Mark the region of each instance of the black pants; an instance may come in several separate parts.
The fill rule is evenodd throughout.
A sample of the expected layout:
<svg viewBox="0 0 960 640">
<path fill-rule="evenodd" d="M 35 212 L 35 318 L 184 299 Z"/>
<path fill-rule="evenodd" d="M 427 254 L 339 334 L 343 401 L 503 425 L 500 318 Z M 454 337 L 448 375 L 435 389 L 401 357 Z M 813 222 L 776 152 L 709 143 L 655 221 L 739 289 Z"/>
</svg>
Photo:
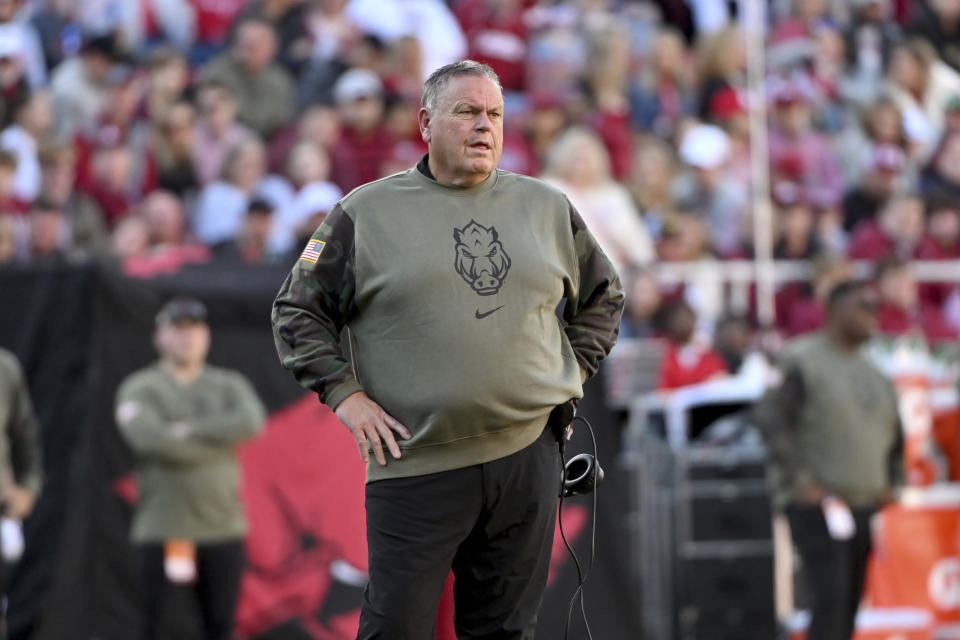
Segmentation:
<svg viewBox="0 0 960 640">
<path fill-rule="evenodd" d="M 206 640 L 230 640 L 234 625 L 234 618 L 244 560 L 243 541 L 231 541 L 215 544 L 197 545 L 197 581 L 193 586 L 199 602 Z M 161 623 L 165 618 L 165 607 L 167 599 L 173 589 L 184 588 L 170 582 L 166 577 L 164 565 L 164 546 L 160 544 L 145 544 L 137 546 L 142 607 L 142 640 L 156 640 L 160 638 Z"/>
<path fill-rule="evenodd" d="M 558 447 L 549 429 L 532 445 L 512 455 L 488 463 L 441 473 L 373 482 L 366 486 L 366 512 L 370 581 L 364 593 L 358 640 L 431 640 L 444 581 L 452 566 L 455 576 L 455 626 L 459 640 L 531 640 L 547 576 L 553 537 L 560 475 Z"/>
<path fill-rule="evenodd" d="M 850 540 L 838 541 L 830 537 L 821 506 L 789 506 L 786 511 L 791 529 L 791 536 L 803 563 L 803 569 L 812 598 L 812 617 L 806 640 L 849 640 L 853 634 L 856 614 L 863 592 L 867 563 L 871 548 L 870 520 L 876 509 L 852 509 L 856 527 L 856 534 Z"/>
</svg>

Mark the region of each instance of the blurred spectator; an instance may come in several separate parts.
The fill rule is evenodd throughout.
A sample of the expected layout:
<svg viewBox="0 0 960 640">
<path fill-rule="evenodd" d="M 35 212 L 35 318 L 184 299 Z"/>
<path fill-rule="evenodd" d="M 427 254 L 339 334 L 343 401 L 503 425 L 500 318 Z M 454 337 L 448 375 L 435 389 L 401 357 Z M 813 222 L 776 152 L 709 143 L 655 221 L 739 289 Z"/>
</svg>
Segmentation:
<svg viewBox="0 0 960 640">
<path fill-rule="evenodd" d="M 923 239 L 915 257 L 927 260 L 949 260 L 960 259 L 960 201 L 945 193 L 931 192 L 927 200 L 927 233 Z"/>
<path fill-rule="evenodd" d="M 143 197 L 143 192 L 139 185 L 135 185 L 135 161 L 132 149 L 121 144 L 99 148 L 93 154 L 88 184 L 77 186 L 94 200 L 103 213 L 104 220 L 111 230 L 120 220 L 127 216 L 130 210 Z"/>
<path fill-rule="evenodd" d="M 310 141 L 316 144 L 329 153 L 340 136 L 340 121 L 338 112 L 334 107 L 323 105 L 314 105 L 305 109 L 298 119 L 274 135 L 270 143 L 269 152 L 269 168 L 275 172 L 282 172 L 286 170 L 289 154 L 294 145 L 300 141 Z"/>
<path fill-rule="evenodd" d="M 625 179 L 631 172 L 634 152 L 629 99 L 627 93 L 630 74 L 630 49 L 629 32 L 619 23 L 611 21 L 601 27 L 591 29 L 587 41 L 588 48 L 585 73 L 583 81 L 592 111 L 589 116 L 589 123 L 597 133 L 608 151 L 611 174 L 617 180 Z"/>
<path fill-rule="evenodd" d="M 958 44 L 960 40 L 960 4 L 954 0 L 929 0 L 925 2 L 912 2 L 913 8 L 913 18 L 907 26 L 907 32 L 911 35 L 921 38 L 932 44 L 940 58 L 955 70 L 960 71 L 960 48 Z"/>
<path fill-rule="evenodd" d="M 75 189 L 77 168 L 75 150 L 68 144 L 54 144 L 41 147 L 39 158 L 42 175 L 41 197 L 61 210 L 68 222 L 72 245 L 79 251 L 88 256 L 94 256 L 107 248 L 108 237 L 102 211 L 93 199 Z"/>
<path fill-rule="evenodd" d="M 143 223 L 142 231 L 146 233 L 146 242 L 135 251 L 128 252 L 124 257 L 123 266 L 124 271 L 128 276 L 139 277 L 151 277 L 161 273 L 170 273 L 178 271 L 184 264 L 207 262 L 211 256 L 211 250 L 206 246 L 194 244 L 187 235 L 185 215 L 182 204 L 176 196 L 169 192 L 158 190 L 146 197 L 132 217 Z M 137 241 L 138 228 L 132 227 L 124 232 L 134 235 L 133 241 Z"/>
<path fill-rule="evenodd" d="M 626 299 L 626 305 L 621 322 L 620 338 L 645 338 L 654 337 L 658 332 L 658 317 L 661 311 L 662 298 L 659 284 L 655 272 L 645 269 L 629 269 L 622 274 L 623 281 L 629 283 Z"/>
<path fill-rule="evenodd" d="M 749 243 L 747 239 L 752 236 L 747 209 L 748 190 L 745 184 L 728 179 L 723 172 L 730 157 L 730 142 L 726 134 L 715 125 L 695 125 L 687 130 L 681 140 L 679 153 L 681 159 L 690 170 L 674 184 L 674 198 L 684 209 L 702 214 L 708 227 L 713 248 L 721 256 L 734 255 Z"/>
<path fill-rule="evenodd" d="M 877 270 L 876 279 L 880 302 L 878 318 L 881 331 L 888 336 L 897 336 L 907 334 L 922 334 L 930 344 L 956 339 L 957 333 L 947 323 L 940 306 L 922 301 L 908 261 L 893 258 L 881 262 Z"/>
<path fill-rule="evenodd" d="M 673 134 L 681 118 L 691 115 L 695 107 L 695 89 L 692 60 L 681 33 L 671 29 L 663 29 L 652 46 L 652 59 L 631 90 L 632 123 L 636 129 L 668 138 Z M 707 109 L 712 116 L 719 107 L 712 103 Z"/>
<path fill-rule="evenodd" d="M 730 371 L 719 354 L 695 336 L 696 322 L 695 312 L 689 304 L 683 301 L 678 301 L 671 304 L 664 312 L 664 333 L 668 341 L 668 347 L 661 365 L 657 389 L 667 391 L 728 376 Z"/>
<path fill-rule="evenodd" d="M 22 260 L 38 264 L 51 264 L 63 262 L 74 257 L 71 246 L 69 225 L 61 209 L 53 203 L 39 198 L 33 203 L 29 216 L 29 226 L 25 244 L 22 248 L 21 256 Z"/>
<path fill-rule="evenodd" d="M 186 239 L 186 225 L 185 216 L 181 202 L 173 193 L 158 190 L 147 196 L 141 204 L 142 216 L 148 230 L 150 246 L 155 249 L 160 249 L 174 247 L 184 244 Z"/>
<path fill-rule="evenodd" d="M 457 0 L 451 5 L 468 42 L 468 57 L 491 66 L 499 77 L 505 91 L 523 91 L 525 84 L 525 61 L 527 53 L 527 23 L 524 19 L 525 0 Z"/>
<path fill-rule="evenodd" d="M 843 228 L 849 231 L 853 230 L 856 226 L 865 221 L 875 220 L 878 213 L 896 190 L 898 180 L 905 167 L 905 156 L 898 146 L 887 144 L 873 146 L 869 167 L 859 184 L 845 195 L 843 203 Z"/>
<path fill-rule="evenodd" d="M 200 70 L 198 78 L 201 83 L 215 81 L 229 88 L 237 102 L 237 118 L 262 136 L 269 136 L 284 124 L 293 113 L 295 90 L 294 83 L 287 71 L 273 61 L 277 50 L 276 36 L 271 23 L 250 17 L 238 25 L 234 41 L 230 49 L 217 57 Z"/>
<path fill-rule="evenodd" d="M 846 187 L 859 184 L 867 174 L 876 167 L 877 156 L 875 152 L 878 147 L 896 147 L 900 152 L 902 159 L 900 171 L 907 169 L 907 155 L 911 150 L 904 128 L 903 120 L 899 109 L 893 101 L 887 98 L 881 98 L 862 111 L 859 118 L 854 119 L 835 139 L 837 152 Z M 915 177 L 904 174 L 895 182 L 902 186 Z"/>
<path fill-rule="evenodd" d="M 785 181 L 774 185 L 773 200 L 777 207 L 774 216 L 774 222 L 776 226 L 776 239 L 774 245 L 774 258 L 786 260 L 805 260 L 813 258 L 820 252 L 820 248 L 815 226 L 814 212 L 809 202 L 805 200 L 801 187 L 794 183 Z"/>
<path fill-rule="evenodd" d="M 190 71 L 185 57 L 176 49 L 166 46 L 160 46 L 150 52 L 147 62 L 147 67 L 149 71 L 146 93 L 140 109 L 140 115 L 152 120 L 163 119 L 167 114 L 167 110 L 179 101 L 183 99 L 189 85 L 189 77 Z"/>
<path fill-rule="evenodd" d="M 904 115 L 908 136 L 920 142 L 924 150 L 923 157 L 928 157 L 944 129 L 944 112 L 946 104 L 952 96 L 960 94 L 960 74 L 937 58 L 936 53 L 927 42 L 916 40 L 911 40 L 895 47 L 890 63 L 888 91 Z"/>
<path fill-rule="evenodd" d="M 563 102 L 559 97 L 548 94 L 532 94 L 529 99 L 531 104 L 525 125 L 525 133 L 538 166 L 542 166 L 546 163 L 547 155 L 555 140 L 568 125 L 568 121 Z"/>
<path fill-rule="evenodd" d="M 53 123 L 53 116 L 49 95 L 43 91 L 36 91 L 27 100 L 15 108 L 13 123 L 0 133 L 0 147 L 13 153 L 16 158 L 16 171 L 13 181 L 12 190 L 15 197 L 26 202 L 32 201 L 40 191 L 41 175 L 38 157 L 39 145 L 49 137 Z"/>
<path fill-rule="evenodd" d="M 363 32 L 374 35 L 389 46 L 397 38 L 414 35 L 421 44 L 423 60 L 423 80 L 437 68 L 465 57 L 467 53 L 466 39 L 457 21 L 444 0 L 350 0 L 346 7 L 346 14 Z"/>
<path fill-rule="evenodd" d="M 266 199 L 277 209 L 287 206 L 293 194 L 290 187 L 283 178 L 266 174 L 266 153 L 263 144 L 254 137 L 243 140 L 231 149 L 224 164 L 222 178 L 204 187 L 199 196 L 193 220 L 193 229 L 198 239 L 208 245 L 213 246 L 234 237 L 240 228 L 250 200 L 257 197 Z"/>
<path fill-rule="evenodd" d="M 29 202 L 20 199 L 14 192 L 14 178 L 16 174 L 17 158 L 12 152 L 0 148 L 0 215 L 21 214 L 26 212 L 29 208 Z"/>
<path fill-rule="evenodd" d="M 711 120 L 711 108 L 715 95 L 725 89 L 738 90 L 745 85 L 746 54 L 745 49 L 745 38 L 740 29 L 734 26 L 730 26 L 717 33 L 701 40 L 698 53 L 699 63 L 700 92 L 697 112 L 700 119 L 706 121 Z"/>
<path fill-rule="evenodd" d="M 938 190 L 960 201 L 960 131 L 947 134 L 936 151 L 930 163 L 923 172 L 921 182 L 923 187 L 928 190 Z"/>
<path fill-rule="evenodd" d="M 786 285 L 777 295 L 777 317 L 781 330 L 789 337 L 820 329 L 824 325 L 826 317 L 826 304 L 829 293 L 839 283 L 849 280 L 852 275 L 851 264 L 844 259 L 832 256 L 820 256 L 812 262 L 812 278 L 808 285 L 797 286 L 793 283 Z"/>
<path fill-rule="evenodd" d="M 193 152 L 197 149 L 196 136 L 195 111 L 189 102 L 182 101 L 171 104 L 158 119 L 153 131 L 151 148 L 157 174 L 158 187 L 172 192 L 182 199 L 194 196 L 200 185 Z"/>
<path fill-rule="evenodd" d="M 648 231 L 654 240 L 659 240 L 665 219 L 675 209 L 670 188 L 676 176 L 676 162 L 673 152 L 664 143 L 652 138 L 639 143 L 631 177 L 627 184 L 639 212 Z"/>
<path fill-rule="evenodd" d="M 245 139 L 254 136 L 252 131 L 236 121 L 237 106 L 235 96 L 227 86 L 218 82 L 213 81 L 204 84 L 200 87 L 198 99 L 199 116 L 193 139 L 193 158 L 200 184 L 204 186 L 215 180 L 221 175 L 224 161 L 229 150 Z"/>
<path fill-rule="evenodd" d="M 270 235 L 269 250 L 273 255 L 286 253 L 299 244 L 299 240 L 311 236 L 323 218 L 343 195 L 340 189 L 329 180 L 330 162 L 328 155 L 322 148 L 312 142 L 305 141 L 297 144 L 290 153 L 287 173 L 297 191 L 289 205 L 278 211 L 274 218 L 272 231 Z"/>
<path fill-rule="evenodd" d="M 4 25 L 0 25 L 0 99 L 0 130 L 12 123 L 14 110 L 28 99 L 31 89 L 24 72 L 23 63 L 19 56 L 19 38 L 1 31 Z"/>
<path fill-rule="evenodd" d="M 902 38 L 901 31 L 898 24 L 891 20 L 891 6 L 889 0 L 854 0 L 851 4 L 852 16 L 845 37 L 845 50 L 852 86 L 850 91 L 843 96 L 867 105 L 881 88 L 884 71 L 887 67 L 892 46 Z"/>
<path fill-rule="evenodd" d="M 799 78 L 790 78 L 776 83 L 773 88 L 774 99 L 773 125 L 769 134 L 770 159 L 776 174 L 783 178 L 796 181 L 802 188 L 804 197 L 817 209 L 830 209 L 839 205 L 843 196 L 843 175 L 836 157 L 828 140 L 813 128 L 812 117 L 812 88 Z"/>
<path fill-rule="evenodd" d="M 26 3 L 22 0 L 0 0 L 0 50 L 18 58 L 25 72 L 26 77 L 31 87 L 35 89 L 45 85 L 47 78 L 47 69 L 42 45 L 38 34 L 32 23 L 26 19 L 25 15 L 21 17 L 17 14 Z"/>
<path fill-rule="evenodd" d="M 926 197 L 927 221 L 927 232 L 916 252 L 915 258 L 925 260 L 960 260 L 960 201 L 944 193 L 933 191 Z M 955 286 L 951 282 L 922 283 L 919 288 L 921 297 L 924 302 L 939 305 L 945 304 Z"/>
<path fill-rule="evenodd" d="M 191 52 L 191 58 L 194 63 L 202 63 L 219 50 L 227 38 L 228 33 L 236 15 L 250 0 L 188 0 L 193 9 L 196 27 L 194 48 Z"/>
<path fill-rule="evenodd" d="M 101 113 L 108 94 L 107 75 L 118 61 L 119 53 L 115 39 L 111 34 L 88 38 L 83 44 L 79 56 L 66 59 L 52 74 L 50 88 L 53 99 L 58 138 L 67 139 L 80 132 L 89 130 Z"/>
<path fill-rule="evenodd" d="M 900 195 L 890 199 L 884 206 L 876 220 L 865 220 L 859 223 L 852 233 L 849 250 L 849 258 L 878 261 L 892 256 L 907 260 L 914 255 L 923 238 L 925 230 L 925 214 L 923 201 L 915 195 Z"/>
<path fill-rule="evenodd" d="M 312 52 L 312 46 L 306 25 L 307 3 L 303 0 L 253 0 L 240 10 L 236 16 L 234 24 L 238 27 L 249 19 L 264 21 L 273 27 L 277 46 L 276 61 L 296 78 L 302 71 Z M 233 40 L 236 34 L 232 33 L 228 35 L 228 40 Z"/>
<path fill-rule="evenodd" d="M 0 266 L 15 261 L 17 254 L 17 243 L 15 222 L 12 216 L 0 213 Z"/>
<path fill-rule="evenodd" d="M 726 314 L 717 321 L 714 338 L 714 350 L 723 360 L 726 365 L 727 370 L 733 374 L 740 372 L 749 355 L 753 350 L 753 327 L 745 316 L 733 314 Z"/>
<path fill-rule="evenodd" d="M 271 253 L 268 249 L 268 240 L 274 224 L 274 212 L 270 204 L 263 200 L 255 199 L 250 202 L 242 225 L 235 238 L 215 246 L 214 256 L 216 260 L 235 263 L 254 264 L 265 264 L 271 261 Z"/>
<path fill-rule="evenodd" d="M 141 216 L 128 216 L 120 221 L 114 229 L 110 239 L 111 253 L 120 259 L 125 260 L 146 255 L 150 247 L 149 228 Z"/>
<path fill-rule="evenodd" d="M 352 69 L 338 79 L 333 89 L 340 119 L 342 124 L 339 137 L 330 150 L 332 165 L 332 180 L 345 194 L 360 185 L 381 177 L 381 167 L 391 153 L 394 142 L 383 124 L 384 111 L 383 88 L 381 80 L 374 72 L 364 69 Z"/>
<path fill-rule="evenodd" d="M 619 272 L 630 266 L 643 266 L 654 259 L 653 244 L 625 188 L 612 179 L 607 152 L 596 136 L 586 129 L 575 127 L 564 132 L 556 142 L 549 155 L 543 179 L 565 193 L 581 216 L 601 247 Z"/>
</svg>

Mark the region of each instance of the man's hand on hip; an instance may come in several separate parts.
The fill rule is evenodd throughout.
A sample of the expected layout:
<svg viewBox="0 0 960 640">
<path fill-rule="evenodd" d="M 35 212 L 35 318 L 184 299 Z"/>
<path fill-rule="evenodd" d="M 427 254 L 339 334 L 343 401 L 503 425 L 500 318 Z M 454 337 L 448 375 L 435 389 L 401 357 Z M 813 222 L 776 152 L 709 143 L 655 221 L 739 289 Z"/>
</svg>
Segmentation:
<svg viewBox="0 0 960 640">
<path fill-rule="evenodd" d="M 373 448 L 374 456 L 382 467 L 387 464 L 383 449 L 384 442 L 394 459 L 400 459 L 401 452 L 393 434 L 395 432 L 405 439 L 409 439 L 411 435 L 407 428 L 386 412 L 363 392 L 359 391 L 350 395 L 340 403 L 335 412 L 338 418 L 353 434 L 358 446 L 361 457 L 365 463 L 369 461 L 368 443 Z"/>
</svg>

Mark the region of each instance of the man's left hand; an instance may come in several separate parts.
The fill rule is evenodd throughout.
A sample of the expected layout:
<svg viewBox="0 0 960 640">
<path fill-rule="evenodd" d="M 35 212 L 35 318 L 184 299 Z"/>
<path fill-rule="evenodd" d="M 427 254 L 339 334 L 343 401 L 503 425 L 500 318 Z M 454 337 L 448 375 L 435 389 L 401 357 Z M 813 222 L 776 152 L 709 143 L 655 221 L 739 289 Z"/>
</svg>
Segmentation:
<svg viewBox="0 0 960 640">
<path fill-rule="evenodd" d="M 24 520 L 32 511 L 37 498 L 34 491 L 14 485 L 7 488 L 4 497 L 7 508 L 7 515 L 12 518 L 18 520 Z"/>
</svg>

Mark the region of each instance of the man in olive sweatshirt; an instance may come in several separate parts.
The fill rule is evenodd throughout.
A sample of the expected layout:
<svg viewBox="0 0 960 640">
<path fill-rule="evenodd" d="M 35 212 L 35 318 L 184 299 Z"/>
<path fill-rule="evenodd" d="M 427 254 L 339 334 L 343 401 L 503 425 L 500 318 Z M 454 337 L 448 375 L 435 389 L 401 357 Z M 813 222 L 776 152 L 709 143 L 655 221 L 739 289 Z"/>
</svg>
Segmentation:
<svg viewBox="0 0 960 640">
<path fill-rule="evenodd" d="M 248 381 L 238 373 L 208 365 L 205 361 L 211 339 L 204 304 L 192 299 L 174 299 L 158 312 L 154 341 L 160 356 L 159 362 L 126 378 L 117 392 L 116 419 L 120 432 L 134 453 L 139 495 L 132 524 L 132 538 L 137 550 L 141 588 L 143 639 L 160 638 L 165 603 L 174 585 L 193 585 L 198 597 L 207 640 L 230 640 L 244 559 L 243 540 L 247 526 L 239 498 L 240 482 L 236 447 L 256 435 L 264 422 L 265 410 Z"/>
<path fill-rule="evenodd" d="M 0 505 L 3 517 L 15 521 L 7 526 L 15 529 L 32 511 L 40 491 L 42 480 L 42 463 L 37 422 L 23 370 L 14 354 L 0 347 L 0 432 Z M 4 560 L 0 558 L 0 600 L 6 595 L 7 573 Z M 0 608 L 0 638 L 5 637 L 5 612 Z"/>
<path fill-rule="evenodd" d="M 558 446 L 545 422 L 553 407 L 582 396 L 582 385 L 615 343 L 624 298 L 617 275 L 565 195 L 540 181 L 496 169 L 502 146 L 504 104 L 498 77 L 488 66 L 464 60 L 438 69 L 426 82 L 418 122 L 429 152 L 416 167 L 360 187 L 343 198 L 313 235 L 279 293 L 273 311 L 274 334 L 281 361 L 305 387 L 316 392 L 353 434 L 367 468 L 366 501 L 370 580 L 364 595 L 358 639 L 425 640 L 430 639 L 443 583 L 452 566 L 455 576 L 456 629 L 461 638 L 532 639 L 549 563 L 560 477 Z M 348 327 L 353 363 L 341 351 L 340 335 Z"/>
<path fill-rule="evenodd" d="M 825 330 L 796 340 L 786 348 L 779 365 L 783 382 L 766 394 L 757 407 L 756 419 L 766 434 L 770 452 L 776 505 L 786 513 L 812 595 L 812 617 L 807 637 L 811 640 L 849 640 L 863 590 L 866 566 L 871 546 L 870 517 L 892 499 L 894 488 L 902 482 L 902 436 L 895 393 L 891 383 L 860 352 L 860 348 L 877 329 L 877 296 L 867 283 L 848 282 L 837 285 L 827 300 L 828 321 Z M 852 516 L 854 531 L 827 525 L 846 509 Z"/>
</svg>

